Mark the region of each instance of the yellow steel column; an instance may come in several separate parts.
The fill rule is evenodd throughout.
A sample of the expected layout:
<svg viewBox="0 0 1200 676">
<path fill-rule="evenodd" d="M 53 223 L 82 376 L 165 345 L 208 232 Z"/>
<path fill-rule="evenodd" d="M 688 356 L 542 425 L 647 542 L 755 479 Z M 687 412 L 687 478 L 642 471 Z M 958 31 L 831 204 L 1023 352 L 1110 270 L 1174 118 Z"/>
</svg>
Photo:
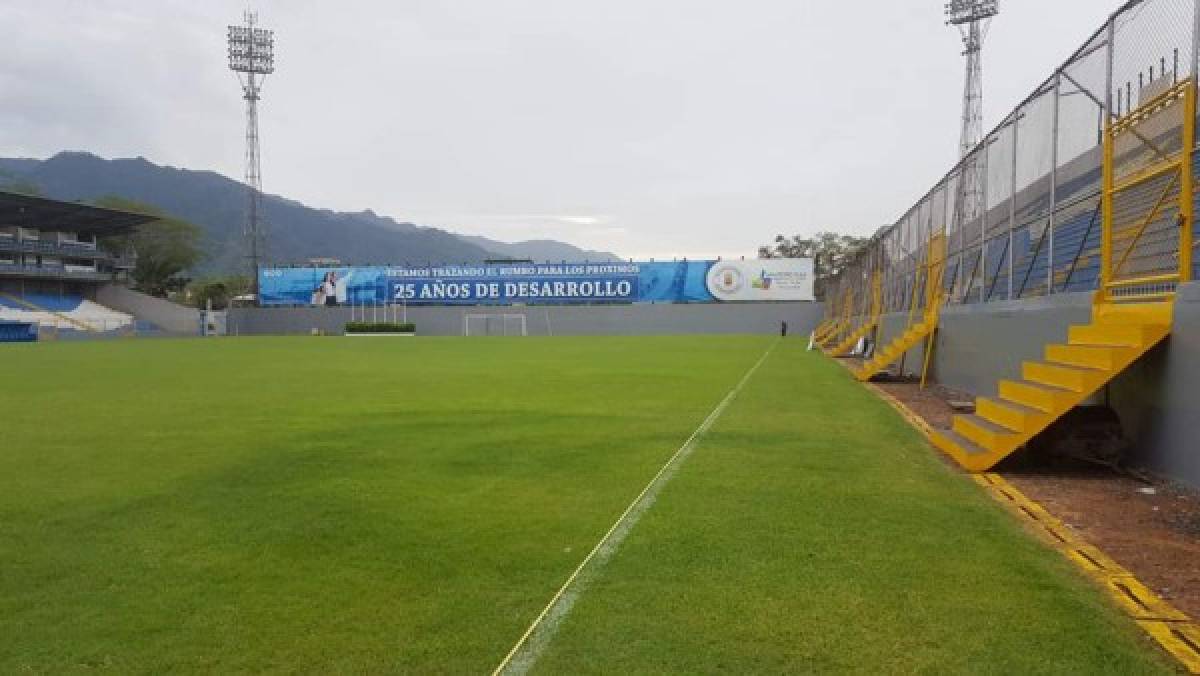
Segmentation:
<svg viewBox="0 0 1200 676">
<path fill-rule="evenodd" d="M 1194 210 L 1193 157 L 1195 141 L 1196 103 L 1196 80 L 1191 80 L 1186 83 L 1184 99 L 1185 117 L 1183 121 L 1183 157 L 1181 166 L 1180 209 L 1182 220 L 1179 261 L 1180 269 L 1180 283 L 1186 283 L 1192 279 L 1194 224 Z"/>
<path fill-rule="evenodd" d="M 1113 199 L 1114 176 L 1113 157 L 1114 149 L 1112 114 L 1106 114 L 1103 137 L 1102 164 L 1102 231 L 1101 254 L 1101 277 L 1097 301 L 1104 302 L 1109 299 L 1109 285 L 1112 280 L 1111 269 L 1112 257 Z"/>
<path fill-rule="evenodd" d="M 918 261 L 913 273 L 913 286 L 911 296 L 910 306 L 907 321 L 907 326 L 912 326 L 913 322 L 913 318 L 916 312 L 921 291 L 920 286 L 922 277 L 922 273 L 926 271 L 927 247 L 922 252 L 922 259 Z"/>
<path fill-rule="evenodd" d="M 872 276 L 872 287 L 871 314 L 870 321 L 874 324 L 878 323 L 882 313 L 883 304 L 882 287 L 882 273 L 876 270 Z"/>
<path fill-rule="evenodd" d="M 942 232 L 931 236 L 929 247 L 929 268 L 927 274 L 927 286 L 925 320 L 929 324 L 928 337 L 924 350 L 920 388 L 924 389 L 927 383 L 929 366 L 932 360 L 932 353 L 934 349 L 941 304 L 943 300 L 943 278 L 946 259 L 946 237 Z"/>
</svg>

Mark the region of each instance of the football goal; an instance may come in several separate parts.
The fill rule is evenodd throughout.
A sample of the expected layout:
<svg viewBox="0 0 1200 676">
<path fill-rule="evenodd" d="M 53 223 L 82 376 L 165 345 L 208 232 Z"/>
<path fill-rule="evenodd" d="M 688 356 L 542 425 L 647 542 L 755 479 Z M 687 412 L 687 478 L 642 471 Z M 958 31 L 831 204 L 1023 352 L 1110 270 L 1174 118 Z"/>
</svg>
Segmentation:
<svg viewBox="0 0 1200 676">
<path fill-rule="evenodd" d="M 522 314 L 468 314 L 464 317 L 463 336 L 527 336 L 526 316 Z"/>
</svg>

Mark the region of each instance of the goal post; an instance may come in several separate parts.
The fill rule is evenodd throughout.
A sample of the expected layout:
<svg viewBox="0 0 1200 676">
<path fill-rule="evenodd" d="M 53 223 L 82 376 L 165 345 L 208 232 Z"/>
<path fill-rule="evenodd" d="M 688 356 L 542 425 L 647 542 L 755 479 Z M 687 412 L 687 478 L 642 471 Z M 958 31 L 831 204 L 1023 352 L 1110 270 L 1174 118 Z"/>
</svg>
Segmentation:
<svg viewBox="0 0 1200 676">
<path fill-rule="evenodd" d="M 464 314 L 463 331 L 463 336 L 527 336 L 527 320 L 525 314 L 490 314 Z"/>
</svg>

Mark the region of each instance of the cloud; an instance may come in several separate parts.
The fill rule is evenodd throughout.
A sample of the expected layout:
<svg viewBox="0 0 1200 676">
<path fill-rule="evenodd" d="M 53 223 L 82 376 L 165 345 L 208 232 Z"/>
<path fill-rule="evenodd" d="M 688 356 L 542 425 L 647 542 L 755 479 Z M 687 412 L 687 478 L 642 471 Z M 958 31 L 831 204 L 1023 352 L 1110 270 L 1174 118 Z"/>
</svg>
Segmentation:
<svg viewBox="0 0 1200 676">
<path fill-rule="evenodd" d="M 587 226 L 596 225 L 602 223 L 605 219 L 599 217 L 587 216 L 558 216 L 554 219 L 562 222 L 577 225 L 583 225 Z"/>
<path fill-rule="evenodd" d="M 418 220 L 424 223 L 434 224 L 438 223 L 477 224 L 483 227 L 514 228 L 538 227 L 543 228 L 568 228 L 571 232 L 580 229 L 596 230 L 595 226 L 601 226 L 612 221 L 611 216 L 525 213 L 504 214 L 490 213 L 471 213 L 425 211 L 407 213 L 408 220 Z"/>
<path fill-rule="evenodd" d="M 316 206 L 353 211 L 369 208 L 395 218 L 497 237 L 552 237 L 597 250 L 619 245 L 619 252 L 753 252 L 776 234 L 831 229 L 866 234 L 900 217 L 956 160 L 962 69 L 960 36 L 942 25 L 937 4 L 877 0 L 861 5 L 862 20 L 847 22 L 841 5 L 790 0 L 611 0 L 586 4 L 556 0 L 345 0 L 257 0 L 260 21 L 276 32 L 277 72 L 269 78 L 260 109 L 264 189 Z M 0 155 L 47 156 L 64 149 L 89 150 L 108 157 L 143 156 L 163 164 L 242 175 L 244 117 L 239 90 L 225 63 L 225 29 L 246 9 L 243 0 L 129 2 L 125 0 L 46 0 L 0 4 Z M 986 123 L 998 120 L 1097 27 L 1117 0 L 1010 0 L 992 26 L 986 50 Z"/>
</svg>

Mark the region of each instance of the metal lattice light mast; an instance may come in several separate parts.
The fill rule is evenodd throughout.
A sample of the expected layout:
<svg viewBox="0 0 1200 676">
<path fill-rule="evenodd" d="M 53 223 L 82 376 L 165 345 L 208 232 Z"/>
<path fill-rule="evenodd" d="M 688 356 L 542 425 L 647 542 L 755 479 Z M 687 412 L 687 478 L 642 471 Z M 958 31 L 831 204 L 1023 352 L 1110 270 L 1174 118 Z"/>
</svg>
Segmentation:
<svg viewBox="0 0 1200 676">
<path fill-rule="evenodd" d="M 260 222 L 259 210 L 261 195 L 261 173 L 257 107 L 263 82 L 267 75 L 274 72 L 273 31 L 257 28 L 257 13 L 245 11 L 243 25 L 228 26 L 228 56 L 230 69 L 237 74 L 246 104 L 245 161 L 244 181 L 247 189 L 247 199 L 244 232 L 251 271 L 252 287 L 256 302 L 258 297 L 258 271 L 265 253 L 265 233 Z"/>
<path fill-rule="evenodd" d="M 981 140 L 982 132 L 982 99 L 983 95 L 982 70 L 982 49 L 990 19 L 998 14 L 998 0 L 951 0 L 945 4 L 946 23 L 959 29 L 965 48 L 963 55 L 967 58 L 960 142 L 960 157 L 966 157 Z"/>
<path fill-rule="evenodd" d="M 947 25 L 958 27 L 965 48 L 963 54 L 967 58 L 962 110 L 960 141 L 960 158 L 965 160 L 981 141 L 983 133 L 982 109 L 983 95 L 982 66 L 982 47 L 991 18 L 998 14 L 998 0 L 950 0 L 944 4 Z M 958 231 L 960 247 L 964 240 L 965 226 L 984 213 L 983 175 L 986 160 L 979 156 L 964 162 L 961 166 L 953 227 Z M 982 231 L 979 265 L 983 265 Z M 960 282 L 964 271 L 961 263 L 958 267 Z"/>
</svg>

